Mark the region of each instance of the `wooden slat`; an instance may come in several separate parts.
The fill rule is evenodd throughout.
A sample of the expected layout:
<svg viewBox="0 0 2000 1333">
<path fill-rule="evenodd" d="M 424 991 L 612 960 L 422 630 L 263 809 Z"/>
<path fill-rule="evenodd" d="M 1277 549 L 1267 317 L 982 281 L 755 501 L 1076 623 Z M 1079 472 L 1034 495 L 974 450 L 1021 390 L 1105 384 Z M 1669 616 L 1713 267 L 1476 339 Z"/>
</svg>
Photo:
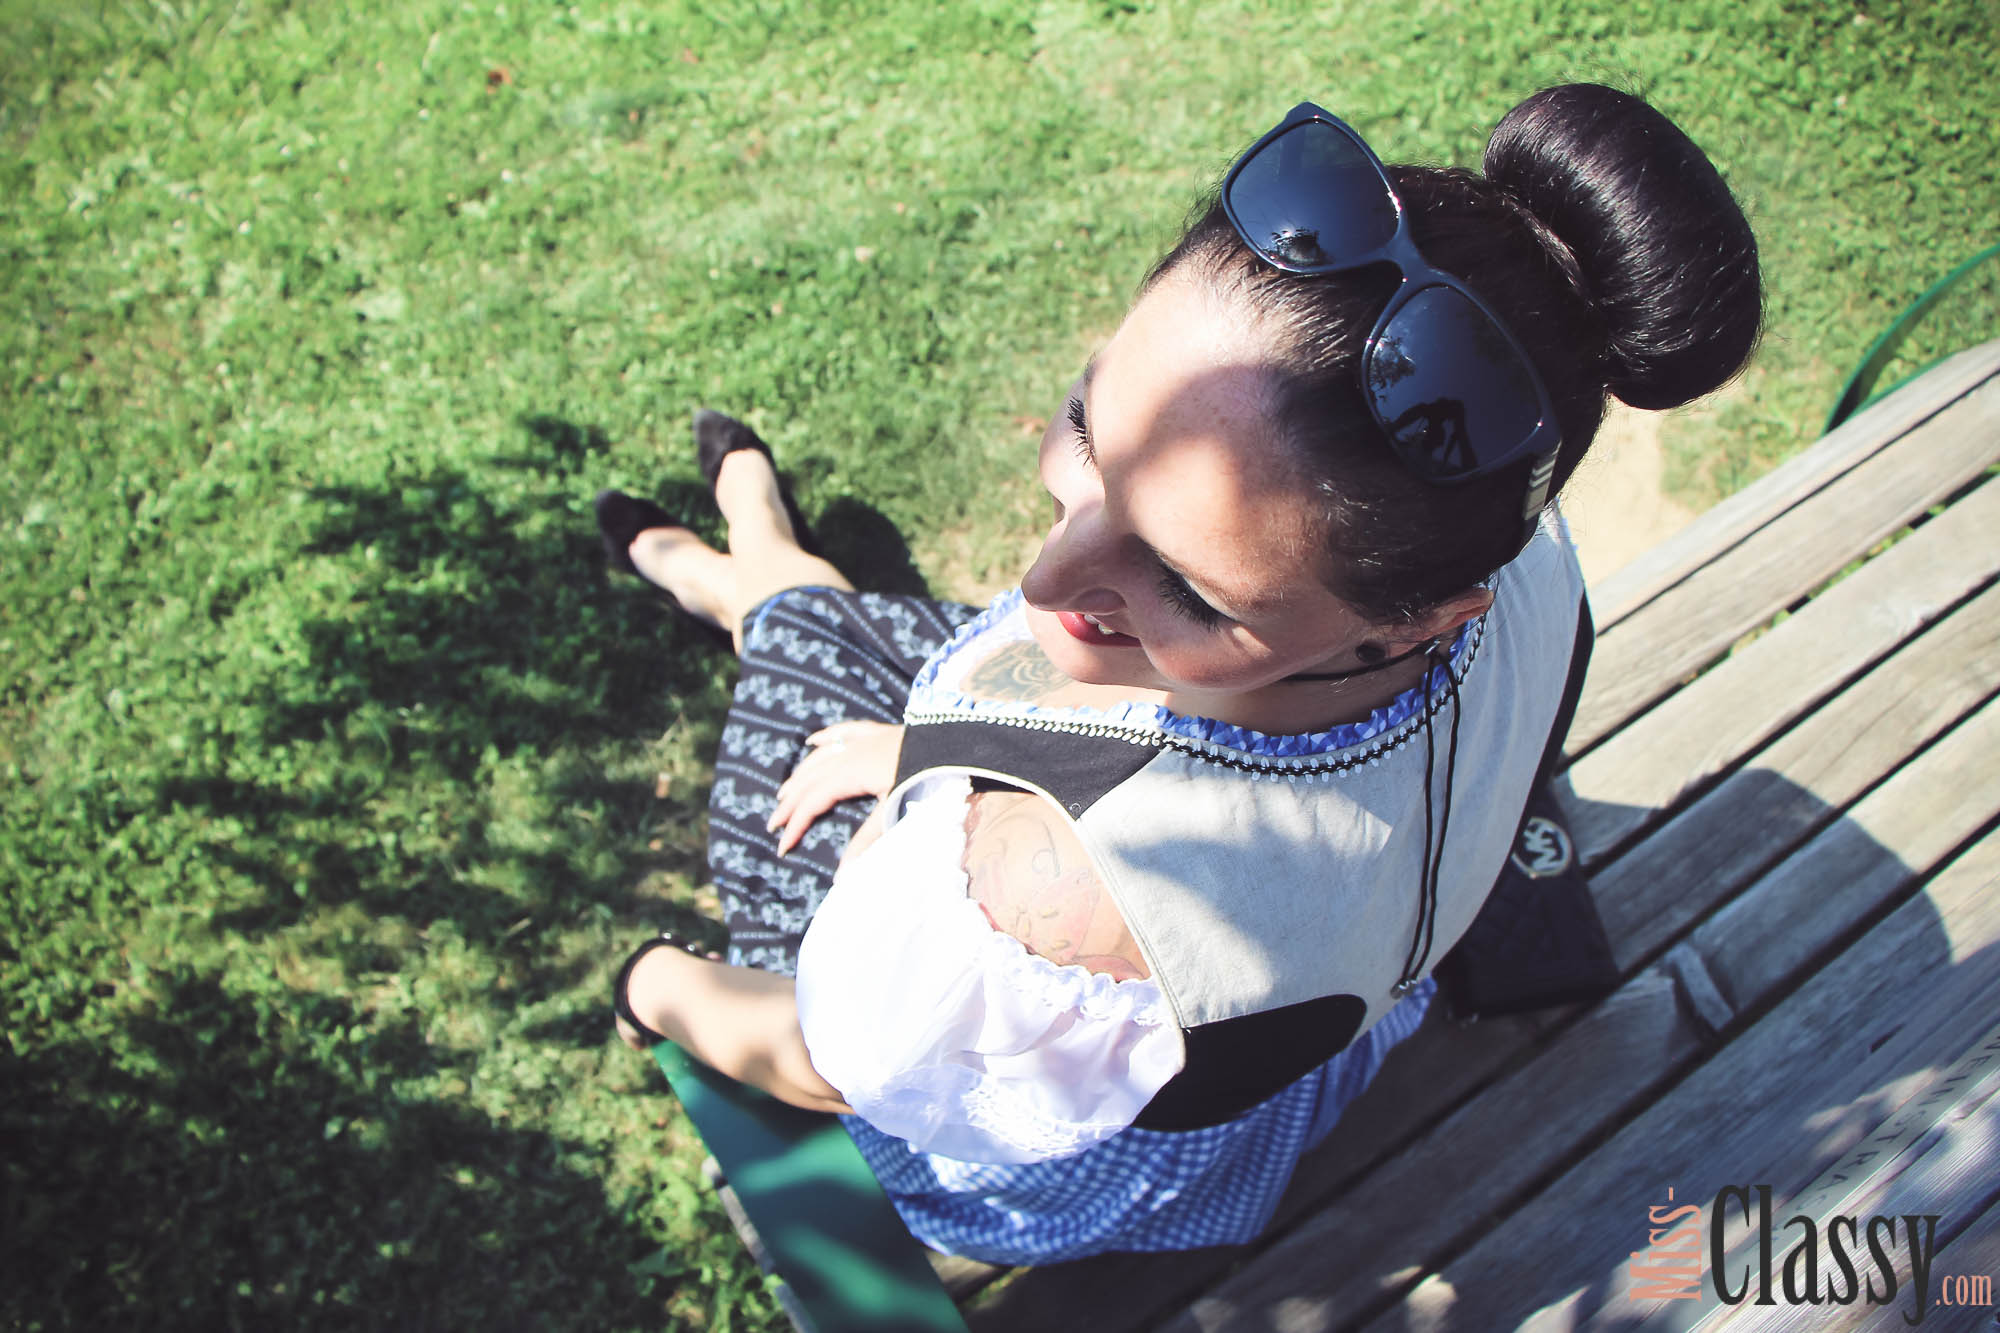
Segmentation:
<svg viewBox="0 0 2000 1333">
<path fill-rule="evenodd" d="M 1613 1123 L 1656 1078 L 1697 1055 L 1705 1038 L 1680 1012 L 1673 977 L 1656 967 L 1627 983 L 1564 1035 L 1556 1050 L 1496 1083 L 1409 1149 L 1395 1157 L 1219 1286 L 1192 1303 L 1180 1318 L 1164 1326 L 1168 1333 L 1273 1326 L 1313 1330 L 1341 1328 L 1345 1317 L 1396 1291 L 1408 1272 L 1470 1238 L 1487 1210 L 1507 1204 L 1566 1155 L 1576 1135 L 1594 1124 Z M 1572 1060 L 1592 1073 L 1564 1091 L 1571 1099 L 1556 1116 L 1548 1082 L 1557 1066 Z"/>
<path fill-rule="evenodd" d="M 2000 371 L 2000 339 L 1955 355 L 1911 384 L 1849 419 L 1806 451 L 1704 512 L 1678 534 L 1654 547 L 1590 588 L 1590 601 L 1600 629 L 1606 629 L 1699 569 L 1726 556 L 1746 537 Z"/>
<path fill-rule="evenodd" d="M 1986 484 L 1805 607 L 1591 751 L 1568 770 L 1570 783 L 1580 801 L 1565 804 L 1572 835 L 1586 866 L 1595 868 L 1606 852 L 1659 820 L 1689 793 L 1705 786 L 1925 625 L 2000 574 L 2000 482 Z"/>
<path fill-rule="evenodd" d="M 1833 576 L 1858 555 L 1956 491 L 2000 456 L 2000 379 L 1991 379 L 1745 539 L 1725 562 L 1707 567 L 1665 592 L 1600 636 L 1566 749 L 1578 755 L 1718 657 L 1738 639 Z"/>
<path fill-rule="evenodd" d="M 1887 883 L 1907 873 L 1907 867 L 1933 865 L 2000 811 L 2000 700 L 1980 710 L 1743 894 L 1701 923 L 1688 938 L 1726 999 L 1740 1010 L 1768 993 L 1838 938 L 1844 923 L 1862 920 L 1882 899 Z M 1879 866 L 1876 860 L 1893 847 L 1893 863 Z"/>
<path fill-rule="evenodd" d="M 1592 876 L 1593 895 L 1621 966 L 1629 967 L 1653 953 L 1838 814 L 1840 810 L 2000 688 L 2000 586 L 1994 587 L 1940 621 L 1859 679 L 1631 850 Z M 1622 810 L 1596 814 L 1561 781 L 1557 791 L 1570 817 L 1580 823 L 1622 821 Z M 1726 730 L 1728 717 L 1691 720 L 1689 725 Z"/>
<path fill-rule="evenodd" d="M 1368 1326 L 1372 1333 L 1394 1330 L 1625 1329 L 1651 1307 L 1632 1300 L 1628 1260 L 1646 1238 L 1646 1210 L 1672 1184 L 1680 1198 L 1709 1201 L 1723 1185 L 1807 1179 L 1852 1144 L 1827 1115 L 1869 1103 L 1880 1090 L 1957 1054 L 1965 1041 L 1964 1015 L 2000 1013 L 2000 834 L 1983 839 L 1711 1059 L 1462 1254 L 1425 1279 L 1402 1304 Z"/>
<path fill-rule="evenodd" d="M 1499 1081 L 1343 1196 L 1335 1207 L 1313 1218 L 1168 1325 L 1175 1333 L 1248 1326 L 1284 1311 L 1288 1327 L 1329 1329 L 1397 1287 L 1406 1272 L 1434 1262 L 1474 1234 L 1481 1218 L 1510 1206 L 1533 1181 L 1559 1168 L 1577 1143 L 1608 1128 L 1703 1048 L 1703 1029 L 1679 1010 L 1672 967 L 1663 959 L 1585 1015 L 1533 1060 Z M 1843 913 L 1825 909 L 1804 922 L 1775 912 L 1742 911 L 1731 942 L 1792 950 L 1791 937 L 1806 934 L 1816 948 L 1828 946 L 1864 914 L 1982 826 L 2000 803 L 2000 706 L 1995 704 L 1882 786 L 1818 842 L 1838 843 L 1847 859 L 1844 871 L 1873 893 L 1852 892 Z M 1987 800 L 1940 812 L 1932 795 L 1934 783 L 1962 778 L 1968 768 Z M 1734 978 L 1738 1008 L 1770 1000 L 1787 977 L 1744 972 Z M 1846 830 L 1855 823 L 1894 840 L 1855 850 Z M 1737 901 L 1748 909 L 1771 882 L 1787 893 L 1787 880 L 1763 880 Z M 1411 1207 L 1413 1200 L 1436 1200 L 1449 1206 Z M 1338 1254 L 1338 1265 L 1314 1258 Z"/>
</svg>

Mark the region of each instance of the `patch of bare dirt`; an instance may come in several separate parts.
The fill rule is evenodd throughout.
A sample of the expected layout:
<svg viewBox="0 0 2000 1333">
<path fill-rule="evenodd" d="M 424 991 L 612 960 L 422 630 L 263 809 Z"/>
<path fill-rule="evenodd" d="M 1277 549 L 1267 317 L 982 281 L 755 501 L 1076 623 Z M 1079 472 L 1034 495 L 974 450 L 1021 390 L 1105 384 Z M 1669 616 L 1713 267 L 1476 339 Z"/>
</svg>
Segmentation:
<svg viewBox="0 0 2000 1333">
<path fill-rule="evenodd" d="M 1665 415 L 1631 409 L 1615 401 L 1590 451 L 1562 494 L 1562 509 L 1575 540 L 1586 582 L 1596 583 L 1684 526 L 1696 514 L 1663 492 L 1664 455 L 1660 444 Z"/>
</svg>

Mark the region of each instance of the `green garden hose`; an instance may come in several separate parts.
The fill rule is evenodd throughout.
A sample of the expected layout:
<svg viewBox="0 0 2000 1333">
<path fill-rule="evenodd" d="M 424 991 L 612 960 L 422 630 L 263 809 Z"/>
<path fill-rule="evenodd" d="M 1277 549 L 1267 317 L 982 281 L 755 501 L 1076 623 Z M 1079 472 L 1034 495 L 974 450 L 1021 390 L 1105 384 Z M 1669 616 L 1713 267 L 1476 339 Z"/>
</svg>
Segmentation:
<svg viewBox="0 0 2000 1333">
<path fill-rule="evenodd" d="M 2000 244 L 1994 244 L 1972 256 L 1923 293 L 1875 342 L 1849 380 L 1827 420 L 1823 433 L 1830 432 L 1856 411 L 1881 395 L 1871 393 L 1874 384 L 1906 335 L 1932 306 L 1982 262 L 2000 255 Z"/>
</svg>

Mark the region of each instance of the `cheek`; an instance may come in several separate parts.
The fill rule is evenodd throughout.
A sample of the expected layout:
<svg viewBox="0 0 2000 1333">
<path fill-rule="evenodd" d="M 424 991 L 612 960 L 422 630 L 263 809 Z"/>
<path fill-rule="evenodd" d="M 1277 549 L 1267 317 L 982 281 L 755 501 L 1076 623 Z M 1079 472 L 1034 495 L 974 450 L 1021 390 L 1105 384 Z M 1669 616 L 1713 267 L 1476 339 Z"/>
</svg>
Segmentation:
<svg viewBox="0 0 2000 1333">
<path fill-rule="evenodd" d="M 1212 691 L 1244 688 L 1258 677 L 1264 658 L 1238 641 L 1229 629 L 1212 631 L 1184 624 L 1164 610 L 1153 621 L 1154 630 L 1142 639 L 1149 662 L 1163 678 L 1185 688 Z"/>
</svg>

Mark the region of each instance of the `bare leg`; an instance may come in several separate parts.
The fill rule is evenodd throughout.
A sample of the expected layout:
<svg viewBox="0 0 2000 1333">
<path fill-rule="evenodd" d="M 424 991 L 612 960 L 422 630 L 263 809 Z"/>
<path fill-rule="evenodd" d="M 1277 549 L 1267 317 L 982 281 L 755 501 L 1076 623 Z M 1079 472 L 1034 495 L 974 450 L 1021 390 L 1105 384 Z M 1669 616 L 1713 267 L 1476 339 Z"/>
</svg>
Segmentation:
<svg viewBox="0 0 2000 1333">
<path fill-rule="evenodd" d="M 851 590 L 853 585 L 830 563 L 801 549 L 785 512 L 775 472 L 766 456 L 754 450 L 741 449 L 724 456 L 715 485 L 717 504 L 728 525 L 728 541 L 735 582 L 737 619 L 779 591 L 803 586 Z"/>
<path fill-rule="evenodd" d="M 765 456 L 753 450 L 740 450 L 725 456 L 716 485 L 717 502 L 729 526 L 729 554 L 715 551 L 689 530 L 678 526 L 645 528 L 633 540 L 628 554 L 643 577 L 672 594 L 685 610 L 730 632 L 740 654 L 743 616 L 779 591 L 804 586 L 852 590 L 852 586 L 833 564 L 800 549 L 787 517 L 775 474 Z"/>
<path fill-rule="evenodd" d="M 631 543 L 628 553 L 641 576 L 670 593 L 686 611 L 707 622 L 737 633 L 739 616 L 732 557 L 714 550 L 689 529 L 676 526 L 644 528 Z"/>
</svg>

